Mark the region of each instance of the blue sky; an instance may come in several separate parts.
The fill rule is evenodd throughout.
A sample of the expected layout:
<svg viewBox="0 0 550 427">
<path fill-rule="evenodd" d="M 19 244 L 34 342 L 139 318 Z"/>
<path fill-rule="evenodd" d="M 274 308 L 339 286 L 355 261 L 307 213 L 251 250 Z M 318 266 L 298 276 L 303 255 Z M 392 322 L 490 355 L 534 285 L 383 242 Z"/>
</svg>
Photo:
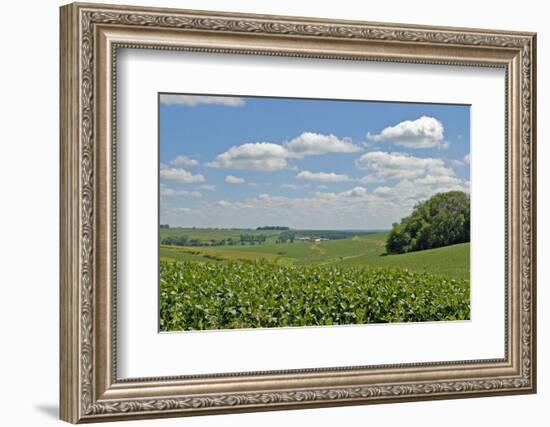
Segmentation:
<svg viewBox="0 0 550 427">
<path fill-rule="evenodd" d="M 456 189 L 469 192 L 470 107 L 462 105 L 426 104 L 278 98 L 230 97 L 170 94 L 160 94 L 159 98 L 160 154 L 160 222 L 176 226 L 255 228 L 264 225 L 281 225 L 298 228 L 357 229 L 384 229 L 410 212 L 416 203 L 438 192 Z"/>
</svg>

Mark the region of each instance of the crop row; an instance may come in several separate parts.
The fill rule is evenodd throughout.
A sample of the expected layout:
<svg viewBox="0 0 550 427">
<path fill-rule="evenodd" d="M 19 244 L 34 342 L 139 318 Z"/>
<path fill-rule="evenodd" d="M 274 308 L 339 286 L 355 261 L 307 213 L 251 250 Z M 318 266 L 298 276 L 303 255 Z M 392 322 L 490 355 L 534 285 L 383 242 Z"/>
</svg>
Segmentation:
<svg viewBox="0 0 550 427">
<path fill-rule="evenodd" d="M 413 322 L 470 319 L 470 288 L 468 280 L 411 272 L 404 269 L 359 267 L 287 265 L 282 266 L 258 262 L 207 263 L 190 261 L 178 262 L 163 262 L 160 266 L 160 327 L 162 331 L 299 326 L 332 325 L 396 322 Z"/>
</svg>

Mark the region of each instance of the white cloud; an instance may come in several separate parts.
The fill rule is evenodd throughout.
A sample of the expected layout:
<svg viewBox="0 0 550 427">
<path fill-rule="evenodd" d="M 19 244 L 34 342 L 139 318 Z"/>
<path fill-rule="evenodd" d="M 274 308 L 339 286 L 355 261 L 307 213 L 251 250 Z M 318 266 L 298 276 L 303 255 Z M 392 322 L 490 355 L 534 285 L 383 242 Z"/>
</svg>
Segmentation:
<svg viewBox="0 0 550 427">
<path fill-rule="evenodd" d="M 169 197 L 174 196 L 181 195 L 180 190 L 175 190 L 171 188 L 161 187 L 160 190 L 160 196 L 165 197 Z"/>
<path fill-rule="evenodd" d="M 391 187 L 387 186 L 380 186 L 382 187 L 377 187 L 377 188 L 373 190 L 373 194 L 379 195 L 385 197 L 390 196 L 392 192 L 393 189 Z"/>
<path fill-rule="evenodd" d="M 215 191 L 216 189 L 217 188 L 213 185 L 207 184 L 203 184 L 198 187 L 199 190 L 211 191 Z"/>
<path fill-rule="evenodd" d="M 204 176 L 200 174 L 194 175 L 187 171 L 181 168 L 177 168 L 169 167 L 161 165 L 160 173 L 160 177 L 164 179 L 176 181 L 182 183 L 197 183 L 204 182 Z"/>
<path fill-rule="evenodd" d="M 245 179 L 243 178 L 238 177 L 231 175 L 229 175 L 225 177 L 225 182 L 231 184 L 241 184 L 245 183 Z"/>
<path fill-rule="evenodd" d="M 291 193 L 287 196 L 279 196 L 262 193 L 255 197 L 236 201 L 218 200 L 217 202 L 199 201 L 198 207 L 191 212 L 184 212 L 185 216 L 172 212 L 161 213 L 161 222 L 179 225 L 206 227 L 255 227 L 267 224 L 278 224 L 296 228 L 357 229 L 387 229 L 394 222 L 411 213 L 413 208 L 419 201 L 424 200 L 439 192 L 455 190 L 469 192 L 469 182 L 456 176 L 453 170 L 440 159 L 430 158 L 421 158 L 401 153 L 372 152 L 364 155 L 358 164 L 369 172 L 365 181 L 383 183 L 372 190 L 360 185 L 352 185 L 346 191 L 332 192 L 320 190 L 303 195 L 299 193 Z M 338 182 L 342 183 L 356 181 L 350 177 L 330 172 L 318 172 L 302 171 L 296 177 L 304 180 L 302 185 L 317 189 L 324 183 Z M 298 189 L 301 183 L 280 185 L 285 188 Z"/>
<path fill-rule="evenodd" d="M 318 155 L 328 153 L 351 153 L 359 151 L 362 151 L 362 148 L 353 144 L 350 139 L 340 139 L 333 135 L 332 134 L 328 135 L 310 132 L 305 132 L 285 144 L 285 147 L 292 153 L 298 156 L 302 157 L 306 155 Z"/>
<path fill-rule="evenodd" d="M 311 186 L 308 184 L 301 185 L 284 183 L 280 186 L 283 188 L 285 188 L 295 190 L 307 188 L 308 188 Z"/>
<path fill-rule="evenodd" d="M 215 161 L 208 163 L 207 166 L 218 168 L 226 168 L 246 170 L 253 170 L 274 171 L 286 169 L 288 164 L 286 159 L 289 157 L 288 151 L 282 146 L 277 144 L 266 142 L 258 142 L 254 143 L 248 143 L 238 146 L 234 146 L 225 152 L 217 156 Z"/>
<path fill-rule="evenodd" d="M 434 158 L 421 158 L 402 153 L 373 152 L 363 155 L 357 162 L 358 166 L 370 172 L 360 181 L 364 183 L 385 182 L 382 186 L 375 188 L 372 194 L 399 207 L 404 216 L 409 213 L 417 202 L 424 200 L 437 193 L 455 190 L 469 192 L 469 183 L 457 177 L 452 169 L 446 166 L 443 160 Z M 391 186 L 386 183 L 390 181 L 398 181 L 395 185 Z"/>
<path fill-rule="evenodd" d="M 374 194 L 388 201 L 394 202 L 397 205 L 406 213 L 410 211 L 418 201 L 427 199 L 436 193 L 445 192 L 456 190 L 469 193 L 469 185 L 468 181 L 463 181 L 455 177 L 429 177 L 412 180 L 404 179 L 392 187 L 385 186 L 379 187 L 373 190 Z"/>
<path fill-rule="evenodd" d="M 273 196 L 267 193 L 263 193 L 255 197 L 240 201 L 219 200 L 211 203 L 204 203 L 191 218 L 186 216 L 184 221 L 175 217 L 163 217 L 162 221 L 166 223 L 201 226 L 210 226 L 214 224 L 225 227 L 253 227 L 269 224 L 278 224 L 298 228 L 380 228 L 389 221 L 399 219 L 400 212 L 393 202 L 388 202 L 378 196 L 371 194 L 363 187 L 356 187 L 340 192 L 318 192 L 300 197 Z"/>
<path fill-rule="evenodd" d="M 303 196 L 294 197 L 278 196 L 263 193 L 255 197 L 237 201 L 218 200 L 217 202 L 204 202 L 191 214 L 185 216 L 185 221 L 176 215 L 170 216 L 165 213 L 160 222 L 178 225 L 210 227 L 214 225 L 220 227 L 255 227 L 267 224 L 285 225 L 293 228 L 360 229 L 377 229 L 390 228 L 392 223 L 411 213 L 415 204 L 438 192 L 454 190 L 468 191 L 468 183 L 446 178 L 426 176 L 415 180 L 403 179 L 393 186 L 382 186 L 370 191 L 360 185 L 341 192 L 327 192 L 320 191 Z"/>
<path fill-rule="evenodd" d="M 185 155 L 180 155 L 175 158 L 168 163 L 172 166 L 194 166 L 198 165 L 198 161 L 189 157 Z"/>
<path fill-rule="evenodd" d="M 224 96 L 212 96 L 192 95 L 162 94 L 160 97 L 161 104 L 168 105 L 181 105 L 193 107 L 199 105 L 219 105 L 231 107 L 240 107 L 245 105 L 244 99 L 238 97 Z"/>
<path fill-rule="evenodd" d="M 386 184 L 375 189 L 371 192 L 377 196 L 400 207 L 404 214 L 410 212 L 416 203 L 426 199 L 437 193 L 455 190 L 469 193 L 469 181 L 463 180 L 456 176 L 453 170 L 445 166 L 441 159 L 425 158 L 423 159 L 399 153 L 382 153 L 383 155 L 375 155 L 371 165 L 373 173 L 365 177 L 362 181 L 379 182 L 394 179 L 399 181 L 393 186 Z"/>
<path fill-rule="evenodd" d="M 218 155 L 213 162 L 207 163 L 208 167 L 247 170 L 277 171 L 289 168 L 288 159 L 301 159 L 307 155 L 317 155 L 329 153 L 349 153 L 363 151 L 361 147 L 355 145 L 348 139 L 339 139 L 333 135 L 326 135 L 309 132 L 305 132 L 290 141 L 283 144 L 278 144 L 270 142 L 261 142 L 247 143 L 232 147 L 225 152 Z"/>
<path fill-rule="evenodd" d="M 367 171 L 367 175 L 360 180 L 364 183 L 382 182 L 388 180 L 417 179 L 428 175 L 437 176 L 454 176 L 454 172 L 450 168 L 446 167 L 443 160 L 434 158 L 421 158 L 403 153 L 393 153 L 378 151 L 363 154 L 356 162 L 358 167 Z"/>
<path fill-rule="evenodd" d="M 435 147 L 444 148 L 448 148 L 448 143 L 444 139 L 444 127 L 442 123 L 434 117 L 423 116 L 413 121 L 409 120 L 403 121 L 395 125 L 384 128 L 380 134 L 374 134 L 368 133 L 367 138 L 372 141 L 381 142 L 391 142 L 397 145 L 404 146 L 410 148 L 431 148 Z"/>
<path fill-rule="evenodd" d="M 185 190 L 178 190 L 162 186 L 161 185 L 160 191 L 160 195 L 163 197 L 189 196 L 200 198 L 201 196 L 202 198 L 202 193 L 196 190 L 189 191 Z"/>
<path fill-rule="evenodd" d="M 214 206 L 238 209 L 248 209 L 261 211 L 264 215 L 271 216 L 267 211 L 272 210 L 283 216 L 291 216 L 296 217 L 295 212 L 309 209 L 325 209 L 331 206 L 344 209 L 349 203 L 364 202 L 369 198 L 372 198 L 364 187 L 355 187 L 349 190 L 341 192 L 317 192 L 304 197 L 296 197 L 274 196 L 267 193 L 262 193 L 256 197 L 241 201 L 228 202 L 224 200 L 220 200 L 214 203 Z M 258 215 L 262 214 L 259 211 Z"/>
<path fill-rule="evenodd" d="M 354 199 L 364 199 L 370 197 L 367 189 L 363 187 L 358 186 L 349 190 L 341 192 L 316 192 L 313 196 L 317 198 L 322 199 L 328 200 L 329 199 L 333 200 Z M 349 200 L 346 202 L 349 203 Z"/>
<path fill-rule="evenodd" d="M 178 215 L 179 214 L 189 214 L 193 212 L 194 211 L 190 208 L 186 207 L 166 207 L 162 208 L 163 213 L 174 214 Z"/>
<path fill-rule="evenodd" d="M 333 172 L 318 172 L 302 171 L 297 174 L 295 178 L 315 181 L 326 182 L 344 182 L 353 180 L 349 176 L 341 174 L 337 174 Z"/>
<path fill-rule="evenodd" d="M 446 186 L 451 186 L 460 185 L 462 181 L 455 176 L 445 175 L 433 176 L 435 175 L 426 175 L 426 176 L 413 180 L 414 184 L 420 185 L 439 186 L 437 187 Z"/>
<path fill-rule="evenodd" d="M 346 196 L 353 197 L 363 197 L 367 195 L 367 189 L 363 187 L 361 187 L 357 186 L 359 187 L 354 187 L 354 188 L 344 193 Z"/>
<path fill-rule="evenodd" d="M 461 160 L 457 159 L 451 160 L 451 163 L 455 166 L 464 166 L 465 164 L 469 165 L 470 163 L 470 155 L 468 152 Z"/>
</svg>

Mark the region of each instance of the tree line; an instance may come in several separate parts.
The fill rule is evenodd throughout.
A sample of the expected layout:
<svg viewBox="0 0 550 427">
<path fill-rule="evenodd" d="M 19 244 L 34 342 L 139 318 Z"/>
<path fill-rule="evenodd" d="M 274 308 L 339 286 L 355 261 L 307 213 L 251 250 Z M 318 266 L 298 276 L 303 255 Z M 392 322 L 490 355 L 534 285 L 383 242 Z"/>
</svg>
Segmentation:
<svg viewBox="0 0 550 427">
<path fill-rule="evenodd" d="M 199 246 L 233 246 L 238 244 L 243 245 L 247 244 L 251 245 L 264 243 L 266 240 L 266 235 L 241 234 L 238 239 L 230 237 L 222 239 L 201 240 L 196 238 L 190 238 L 186 235 L 174 236 L 169 236 L 162 239 L 160 244 L 166 245 L 201 247 Z"/>
</svg>

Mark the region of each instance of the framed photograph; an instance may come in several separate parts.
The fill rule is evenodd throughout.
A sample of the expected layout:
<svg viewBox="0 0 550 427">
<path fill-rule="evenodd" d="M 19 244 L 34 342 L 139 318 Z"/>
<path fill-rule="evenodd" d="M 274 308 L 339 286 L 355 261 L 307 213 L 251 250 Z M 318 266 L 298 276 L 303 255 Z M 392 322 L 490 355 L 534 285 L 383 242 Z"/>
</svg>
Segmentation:
<svg viewBox="0 0 550 427">
<path fill-rule="evenodd" d="M 535 34 L 530 33 L 88 4 L 73 4 L 61 7 L 61 213 L 60 354 L 61 418 L 72 423 L 221 413 L 529 393 L 536 392 L 536 328 Z"/>
</svg>

